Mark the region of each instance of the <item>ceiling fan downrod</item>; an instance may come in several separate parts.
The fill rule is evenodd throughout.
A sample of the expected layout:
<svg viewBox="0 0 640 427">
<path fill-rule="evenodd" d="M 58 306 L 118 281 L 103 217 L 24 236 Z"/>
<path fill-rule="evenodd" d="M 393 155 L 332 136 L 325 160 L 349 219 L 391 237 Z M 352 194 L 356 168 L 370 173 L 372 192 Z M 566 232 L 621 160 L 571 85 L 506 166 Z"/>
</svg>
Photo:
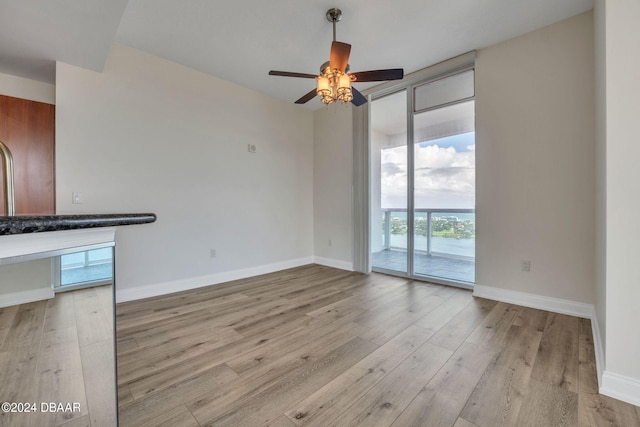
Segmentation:
<svg viewBox="0 0 640 427">
<path fill-rule="evenodd" d="M 336 8 L 332 8 L 327 11 L 326 16 L 327 20 L 333 24 L 333 41 L 336 41 L 336 23 L 342 19 L 342 12 L 340 9 Z"/>
</svg>

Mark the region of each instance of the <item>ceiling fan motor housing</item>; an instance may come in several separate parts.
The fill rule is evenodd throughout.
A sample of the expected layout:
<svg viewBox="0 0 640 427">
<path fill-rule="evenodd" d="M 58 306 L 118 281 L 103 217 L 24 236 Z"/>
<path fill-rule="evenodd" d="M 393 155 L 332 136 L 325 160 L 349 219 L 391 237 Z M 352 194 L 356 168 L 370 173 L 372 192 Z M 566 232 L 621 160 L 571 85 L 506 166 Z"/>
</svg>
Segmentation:
<svg viewBox="0 0 640 427">
<path fill-rule="evenodd" d="M 321 65 L 319 69 L 319 73 L 322 75 L 325 72 L 326 68 L 330 66 L 330 61 L 326 61 Z M 347 65 L 344 72 L 345 74 L 349 72 L 350 68 L 349 64 L 347 64 Z"/>
</svg>

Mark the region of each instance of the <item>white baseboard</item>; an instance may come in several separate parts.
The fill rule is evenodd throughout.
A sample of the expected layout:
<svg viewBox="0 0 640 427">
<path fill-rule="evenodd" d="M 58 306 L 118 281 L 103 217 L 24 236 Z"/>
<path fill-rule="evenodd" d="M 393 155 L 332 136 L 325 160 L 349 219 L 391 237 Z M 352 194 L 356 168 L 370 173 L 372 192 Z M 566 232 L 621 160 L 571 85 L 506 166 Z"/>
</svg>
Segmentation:
<svg viewBox="0 0 640 427">
<path fill-rule="evenodd" d="M 315 264 L 331 267 L 348 271 L 354 271 L 353 263 L 340 260 L 333 259 L 315 256 L 313 258 Z"/>
<path fill-rule="evenodd" d="M 599 392 L 610 397 L 629 403 L 636 406 L 640 406 L 640 381 L 635 379 L 610 372 L 605 370 L 602 375 L 602 381 Z"/>
<path fill-rule="evenodd" d="M 49 287 L 50 288 L 44 288 L 33 290 L 15 292 L 3 295 L 0 295 L 0 308 L 43 300 L 50 299 L 55 296 L 53 289 Z"/>
<path fill-rule="evenodd" d="M 594 305 L 534 294 L 481 285 L 475 285 L 473 295 L 479 297 L 509 303 L 556 313 L 591 319 L 594 312 Z"/>
<path fill-rule="evenodd" d="M 189 290 L 255 276 L 314 263 L 313 257 L 307 257 L 269 264 L 238 270 L 227 271 L 203 276 L 181 279 L 149 285 L 124 289 L 119 289 L 116 281 L 116 303 L 136 300 Z"/>
</svg>

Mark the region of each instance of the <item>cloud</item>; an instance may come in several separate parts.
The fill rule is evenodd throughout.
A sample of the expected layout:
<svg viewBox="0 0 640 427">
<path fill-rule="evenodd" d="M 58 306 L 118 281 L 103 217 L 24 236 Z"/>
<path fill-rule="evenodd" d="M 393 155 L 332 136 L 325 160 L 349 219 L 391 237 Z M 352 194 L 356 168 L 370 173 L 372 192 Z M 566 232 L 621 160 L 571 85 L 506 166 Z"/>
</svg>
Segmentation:
<svg viewBox="0 0 640 427">
<path fill-rule="evenodd" d="M 406 177 L 406 169 L 397 164 L 389 162 L 386 163 L 383 163 L 381 167 L 381 172 L 383 176 L 392 176 L 400 174 L 405 174 Z"/>
<path fill-rule="evenodd" d="M 425 146 L 416 145 L 415 156 L 415 162 L 416 168 L 437 168 L 460 167 L 475 167 L 475 152 L 471 151 L 457 152 L 454 147 L 449 147 L 443 148 L 436 144 Z"/>
<path fill-rule="evenodd" d="M 450 177 L 454 177 L 465 170 L 470 169 L 465 167 L 455 167 L 433 168 L 425 167 L 423 168 L 417 168 L 416 171 L 417 174 L 421 174 L 425 176 L 432 176 L 436 177 L 439 176 L 447 178 Z"/>
<path fill-rule="evenodd" d="M 426 207 L 473 208 L 475 204 L 475 145 L 470 145 L 466 147 L 468 151 L 458 152 L 453 146 L 447 147 L 441 147 L 436 144 L 426 145 L 418 143 L 415 147 L 415 189 L 416 207 Z M 382 174 L 381 178 L 382 200 L 383 207 L 393 207 L 400 208 L 397 203 L 405 203 L 406 198 L 407 180 L 406 146 L 382 150 L 381 157 Z"/>
</svg>

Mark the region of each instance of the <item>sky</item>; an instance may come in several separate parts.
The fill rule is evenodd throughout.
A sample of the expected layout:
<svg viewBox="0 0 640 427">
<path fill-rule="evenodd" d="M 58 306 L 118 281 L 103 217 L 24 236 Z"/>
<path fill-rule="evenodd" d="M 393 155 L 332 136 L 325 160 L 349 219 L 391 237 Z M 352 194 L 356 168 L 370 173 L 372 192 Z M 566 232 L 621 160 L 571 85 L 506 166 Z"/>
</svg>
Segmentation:
<svg viewBox="0 0 640 427">
<path fill-rule="evenodd" d="M 471 209 L 475 208 L 475 132 L 461 134 L 415 144 L 415 208 L 462 208 Z M 381 150 L 381 208 L 406 208 L 407 170 L 407 146 L 402 146 Z"/>
</svg>

